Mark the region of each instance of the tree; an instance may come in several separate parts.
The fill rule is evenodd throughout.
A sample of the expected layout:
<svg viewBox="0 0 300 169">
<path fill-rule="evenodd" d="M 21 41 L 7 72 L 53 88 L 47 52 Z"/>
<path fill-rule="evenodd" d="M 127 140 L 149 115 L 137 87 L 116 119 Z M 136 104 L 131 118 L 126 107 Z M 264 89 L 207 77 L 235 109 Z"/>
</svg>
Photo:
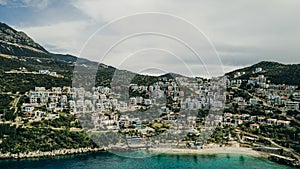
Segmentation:
<svg viewBox="0 0 300 169">
<path fill-rule="evenodd" d="M 16 114 L 14 113 L 14 109 L 10 110 L 6 110 L 5 108 L 4 113 L 4 119 L 8 121 L 14 121 L 16 117 Z"/>
</svg>

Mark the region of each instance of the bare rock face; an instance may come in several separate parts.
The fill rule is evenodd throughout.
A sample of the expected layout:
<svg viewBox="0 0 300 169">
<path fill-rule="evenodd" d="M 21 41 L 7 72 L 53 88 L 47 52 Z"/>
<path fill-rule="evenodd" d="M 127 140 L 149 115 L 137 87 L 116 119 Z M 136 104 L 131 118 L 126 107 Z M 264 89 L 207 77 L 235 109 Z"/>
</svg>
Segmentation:
<svg viewBox="0 0 300 169">
<path fill-rule="evenodd" d="M 63 61 L 61 62 L 71 63 L 76 61 L 77 57 L 71 55 L 57 54 L 52 53 L 48 51 L 43 47 L 39 44 L 37 43 L 22 31 L 18 31 L 16 30 L 4 23 L 0 22 L 0 58 L 2 57 L 20 59 L 31 60 L 29 59 L 37 60 L 46 59 L 47 61 L 52 60 L 56 60 L 59 62 Z M 88 61 L 86 59 L 82 59 L 83 63 Z M 38 63 L 36 62 L 34 61 L 34 63 Z"/>
<path fill-rule="evenodd" d="M 0 53 L 7 53 L 9 50 L 10 54 L 12 52 L 16 52 L 16 56 L 17 55 L 23 51 L 25 51 L 29 52 L 30 50 L 33 51 L 37 51 L 41 53 L 48 53 L 48 51 L 46 50 L 40 45 L 36 43 L 29 37 L 23 32 L 14 30 L 14 29 L 5 24 L 0 22 Z"/>
<path fill-rule="evenodd" d="M 5 24 L 0 22 L 0 39 L 1 43 L 5 43 L 8 45 L 16 45 L 30 47 L 47 53 L 47 51 L 40 45 L 36 43 L 29 37 L 23 32 L 14 30 L 14 29 Z"/>
</svg>

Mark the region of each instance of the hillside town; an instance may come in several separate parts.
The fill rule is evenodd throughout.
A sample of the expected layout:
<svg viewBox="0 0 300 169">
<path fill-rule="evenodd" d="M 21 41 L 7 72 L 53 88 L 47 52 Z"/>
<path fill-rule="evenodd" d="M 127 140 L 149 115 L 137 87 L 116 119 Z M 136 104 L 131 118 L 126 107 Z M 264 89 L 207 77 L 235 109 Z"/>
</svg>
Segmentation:
<svg viewBox="0 0 300 169">
<path fill-rule="evenodd" d="M 45 89 L 45 87 L 35 87 L 35 90 L 29 91 L 27 95 L 29 103 L 22 103 L 22 109 L 23 119 L 29 119 L 32 121 L 37 121 L 46 118 L 59 118 L 59 112 L 67 110 L 73 115 L 80 116 L 84 114 L 90 114 L 92 124 L 94 124 L 94 129 L 106 127 L 105 129 L 114 129 L 127 128 L 133 124 L 141 128 L 141 119 L 135 117 L 129 118 L 132 116 L 130 112 L 146 110 L 152 107 L 158 108 L 156 114 L 165 116 L 156 119 L 161 120 L 167 115 L 169 121 L 173 120 L 184 110 L 189 110 L 208 109 L 212 107 L 217 108 L 223 108 L 225 101 L 225 93 L 218 93 L 210 92 L 213 87 L 208 86 L 206 82 L 201 81 L 196 83 L 187 81 L 188 78 L 178 78 L 177 80 L 182 84 L 191 89 L 194 94 L 186 96 L 184 91 L 179 89 L 178 83 L 174 81 L 165 79 L 152 85 L 146 86 L 140 86 L 136 84 L 130 84 L 129 91 L 132 95 L 137 95 L 126 99 L 120 99 L 120 95 L 116 93 L 109 88 L 101 86 L 93 88 L 91 91 L 87 91 L 83 88 L 67 87 L 53 87 L 50 89 Z M 196 124 L 196 113 L 195 116 L 190 116 L 189 119 L 193 119 L 188 123 Z M 216 119 L 220 119 L 217 123 L 222 121 L 221 115 L 216 115 Z M 169 104 L 165 103 L 167 99 L 171 100 Z M 155 120 L 146 118 L 142 120 Z M 219 88 L 216 84 L 213 88 Z M 161 99 L 166 99 L 162 101 Z"/>
<path fill-rule="evenodd" d="M 233 109 L 238 110 L 246 110 L 250 107 L 264 106 L 264 114 L 272 116 L 276 111 L 284 112 L 291 111 L 299 111 L 300 93 L 296 86 L 288 85 L 276 85 L 266 81 L 267 78 L 262 75 L 249 79 L 246 83 L 247 86 L 256 86 L 250 89 L 242 90 L 241 86 L 243 82 L 238 77 L 245 72 L 235 74 L 235 79 L 226 81 L 228 90 L 221 95 L 217 95 L 210 91 L 209 81 L 189 81 L 188 78 L 177 78 L 174 81 L 165 79 L 152 85 L 146 86 L 140 86 L 136 84 L 130 84 L 129 89 L 132 93 L 138 93 L 137 96 L 131 97 L 127 100 L 121 99 L 119 95 L 107 87 L 101 86 L 93 88 L 91 91 L 87 91 L 83 88 L 67 87 L 53 87 L 50 89 L 45 89 L 45 87 L 35 87 L 35 89 L 25 94 L 29 99 L 29 103 L 22 103 L 23 118 L 28 118 L 32 120 L 40 120 L 44 117 L 54 118 L 58 118 L 60 112 L 66 109 L 72 114 L 92 113 L 92 121 L 96 124 L 109 123 L 103 119 L 101 119 L 94 113 L 115 112 L 121 112 L 134 111 L 153 106 L 160 106 L 158 114 L 167 113 L 171 118 L 183 110 L 188 110 L 209 109 L 212 104 L 216 107 L 225 107 L 225 110 L 229 110 Z M 231 111 L 227 112 L 225 111 L 222 119 L 222 125 L 230 125 L 237 126 L 243 124 L 245 121 L 252 122 L 251 128 L 259 128 L 259 124 L 280 125 L 289 126 L 291 120 L 284 120 L 271 118 L 261 115 L 239 114 Z M 167 96 L 171 96 L 173 105 L 166 106 L 167 103 L 156 100 Z M 192 94 L 187 95 L 180 87 L 186 87 L 191 90 Z M 261 72 L 262 68 L 257 68 L 256 73 Z M 108 119 L 117 119 L 113 116 Z M 225 106 L 225 94 L 227 98 Z M 238 96 L 238 94 L 246 96 Z"/>
<path fill-rule="evenodd" d="M 300 65 L 299 48 L 300 33 L 298 17 L 300 1 L 219 1 L 132 1 L 128 2 L 70 0 L 64 1 L 0 0 L 0 169 L 40 168 L 113 168 L 239 168 L 278 168 L 283 169 L 300 168 Z"/>
<path fill-rule="evenodd" d="M 239 79 L 246 72 L 237 72 L 232 79 L 223 78 L 216 80 L 210 79 L 181 77 L 171 78 L 162 78 L 157 82 L 149 86 L 134 84 L 128 86 L 129 97 L 124 99 L 121 94 L 108 87 L 101 86 L 88 89 L 66 86 L 47 89 L 43 87 L 36 87 L 22 95 L 26 99 L 19 108 L 15 108 L 19 115 L 13 123 L 25 126 L 33 122 L 55 119 L 59 119 L 62 111 L 78 118 L 80 125 L 71 129 L 76 130 L 84 130 L 93 134 L 112 132 L 122 133 L 131 147 L 168 146 L 174 147 L 205 148 L 211 145 L 228 146 L 249 146 L 264 152 L 273 153 L 280 155 L 279 150 L 286 152 L 287 156 L 293 160 L 298 160 L 299 149 L 298 145 L 300 136 L 298 132 L 300 122 L 299 115 L 300 92 L 298 86 L 279 84 L 273 84 L 264 76 L 262 68 L 258 68 L 251 74 L 256 76 L 252 76 L 248 79 Z M 182 131 L 176 133 L 181 137 L 156 137 L 170 131 Z M 124 147 L 124 143 L 116 141 L 113 146 Z M 211 135 L 212 139 L 206 139 L 205 134 Z M 288 134 L 280 129 L 289 130 Z M 148 139 L 152 137 L 157 141 Z M 1 123 L 7 123 L 2 120 Z M 277 160 L 279 157 L 274 156 Z"/>
</svg>

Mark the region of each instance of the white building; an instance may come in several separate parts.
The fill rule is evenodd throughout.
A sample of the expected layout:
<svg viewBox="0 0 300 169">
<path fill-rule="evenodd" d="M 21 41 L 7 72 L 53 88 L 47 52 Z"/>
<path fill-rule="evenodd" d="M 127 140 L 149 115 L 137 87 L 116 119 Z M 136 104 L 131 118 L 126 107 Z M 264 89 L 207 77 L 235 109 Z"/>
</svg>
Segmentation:
<svg viewBox="0 0 300 169">
<path fill-rule="evenodd" d="M 288 101 L 286 102 L 285 103 L 285 108 L 288 110 L 299 110 L 299 102 L 292 101 Z"/>
<path fill-rule="evenodd" d="M 259 67 L 255 69 L 255 73 L 258 73 L 262 71 L 263 69 L 260 67 Z"/>
<path fill-rule="evenodd" d="M 145 106 L 146 104 L 147 106 L 152 104 L 152 100 L 150 99 L 145 99 L 144 102 Z"/>
</svg>

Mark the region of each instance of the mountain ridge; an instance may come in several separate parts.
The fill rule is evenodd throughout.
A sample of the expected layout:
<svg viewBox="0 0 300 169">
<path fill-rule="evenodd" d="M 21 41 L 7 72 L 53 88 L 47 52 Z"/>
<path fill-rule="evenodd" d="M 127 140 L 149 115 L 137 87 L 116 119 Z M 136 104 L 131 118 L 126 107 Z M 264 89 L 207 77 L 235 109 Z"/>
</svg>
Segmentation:
<svg viewBox="0 0 300 169">
<path fill-rule="evenodd" d="M 31 71 L 37 71 L 41 69 L 48 69 L 52 71 L 55 71 L 64 76 L 66 80 L 70 82 L 73 74 L 74 66 L 78 66 L 83 65 L 83 66 L 90 65 L 99 66 L 97 76 L 102 75 L 106 77 L 98 77 L 99 83 L 100 85 L 105 80 L 105 85 L 109 85 L 110 81 L 108 78 L 112 77 L 116 69 L 116 68 L 101 63 L 97 63 L 86 59 L 67 54 L 57 54 L 49 52 L 43 47 L 34 41 L 22 31 L 18 31 L 4 23 L 0 22 L 0 59 L 1 63 L 0 72 L 4 73 L 4 72 L 24 67 Z M 238 78 L 242 79 L 246 79 L 253 76 L 256 76 L 263 73 L 272 82 L 276 84 L 284 83 L 287 84 L 291 84 L 300 86 L 300 78 L 298 77 L 300 73 L 300 64 L 283 64 L 271 61 L 263 61 L 253 65 L 232 71 L 225 74 L 230 79 L 234 79 L 234 74 L 238 72 L 248 72 Z M 182 77 L 182 75 L 171 73 L 167 73 L 154 78 L 160 78 L 165 77 L 169 78 Z M 262 68 L 264 72 L 252 73 L 258 67 Z M 150 76 L 140 75 L 139 79 L 149 79 Z M 13 75 L 4 74 L 8 77 Z M 137 73 L 129 72 L 135 74 Z M 0 89 L 1 91 L 1 84 Z"/>
<path fill-rule="evenodd" d="M 22 31 L 18 31 L 16 30 L 4 23 L 0 22 L 0 44 L 3 44 L 3 43 L 9 46 L 14 46 L 22 48 L 26 48 L 32 50 L 34 50 L 41 53 L 49 53 L 47 50 L 37 43 L 33 41 L 30 37 L 23 32 Z M 11 52 L 12 48 L 11 48 L 6 49 Z M 2 47 L 2 51 L 3 53 L 3 49 Z M 1 46 L 3 45 L 0 45 Z"/>
<path fill-rule="evenodd" d="M 246 73 L 236 78 L 243 79 L 247 79 L 250 77 L 254 77 L 258 75 L 262 75 L 262 74 L 267 77 L 267 79 L 271 81 L 271 83 L 280 84 L 285 84 L 296 85 L 300 86 L 300 76 L 299 78 L 300 72 L 300 64 L 285 64 L 273 61 L 262 61 L 253 65 L 239 69 L 226 73 L 225 75 L 229 77 L 229 79 L 237 79 L 233 76 L 238 72 L 244 72 Z M 262 71 L 258 72 L 255 73 L 256 68 L 262 68 Z"/>
</svg>

